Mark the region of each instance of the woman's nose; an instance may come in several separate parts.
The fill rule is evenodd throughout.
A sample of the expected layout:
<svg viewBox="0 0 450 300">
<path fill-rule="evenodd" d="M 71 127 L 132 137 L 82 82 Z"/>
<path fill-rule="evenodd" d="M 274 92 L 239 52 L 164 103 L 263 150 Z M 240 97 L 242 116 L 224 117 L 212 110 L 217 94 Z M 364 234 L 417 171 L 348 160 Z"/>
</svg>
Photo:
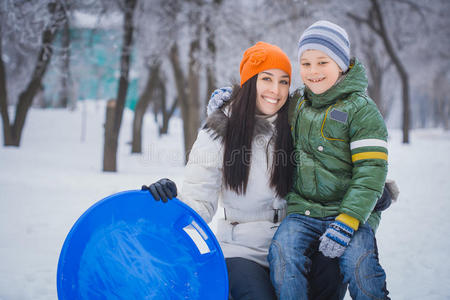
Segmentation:
<svg viewBox="0 0 450 300">
<path fill-rule="evenodd" d="M 279 90 L 279 84 L 277 82 L 273 82 L 271 85 L 270 90 L 272 93 L 277 94 L 278 94 Z"/>
</svg>

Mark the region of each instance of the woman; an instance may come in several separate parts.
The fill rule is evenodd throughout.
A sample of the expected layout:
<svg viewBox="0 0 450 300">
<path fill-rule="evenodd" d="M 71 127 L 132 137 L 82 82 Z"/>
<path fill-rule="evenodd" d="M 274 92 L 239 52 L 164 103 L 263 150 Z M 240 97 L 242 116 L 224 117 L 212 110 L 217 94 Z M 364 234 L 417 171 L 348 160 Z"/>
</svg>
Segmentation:
<svg viewBox="0 0 450 300">
<path fill-rule="evenodd" d="M 291 188 L 293 178 L 292 139 L 288 122 L 288 101 L 291 78 L 291 67 L 288 57 L 279 47 L 263 42 L 259 42 L 246 50 L 240 65 L 240 86 L 234 87 L 231 99 L 226 105 L 209 116 L 204 127 L 200 131 L 191 151 L 186 168 L 185 178 L 179 198 L 195 210 L 206 222 L 210 222 L 216 212 L 219 200 L 224 208 L 224 219 L 219 220 L 216 234 L 225 257 L 229 276 L 230 294 L 234 300 L 245 299 L 276 299 L 270 279 L 267 257 L 269 245 L 280 222 L 286 214 L 286 204 L 283 198 Z M 313 268 L 311 280 L 311 296 L 316 299 L 341 299 L 343 290 L 339 280 L 339 271 L 336 262 L 317 254 L 313 257 Z M 165 201 L 176 196 L 176 185 L 168 179 L 163 179 L 147 187 L 142 187 L 151 191 L 155 199 Z"/>
</svg>

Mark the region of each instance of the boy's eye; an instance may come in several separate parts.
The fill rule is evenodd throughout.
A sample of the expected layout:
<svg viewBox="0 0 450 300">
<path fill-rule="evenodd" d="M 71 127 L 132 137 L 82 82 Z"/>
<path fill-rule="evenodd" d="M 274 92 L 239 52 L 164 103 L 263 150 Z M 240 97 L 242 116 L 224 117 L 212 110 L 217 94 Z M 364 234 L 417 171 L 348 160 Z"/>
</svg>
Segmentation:
<svg viewBox="0 0 450 300">
<path fill-rule="evenodd" d="M 323 65 L 328 63 L 328 61 L 322 61 L 318 63 L 321 64 Z"/>
<path fill-rule="evenodd" d="M 309 66 L 311 64 L 309 63 L 305 63 L 307 62 L 300 64 L 303 66 Z"/>
</svg>

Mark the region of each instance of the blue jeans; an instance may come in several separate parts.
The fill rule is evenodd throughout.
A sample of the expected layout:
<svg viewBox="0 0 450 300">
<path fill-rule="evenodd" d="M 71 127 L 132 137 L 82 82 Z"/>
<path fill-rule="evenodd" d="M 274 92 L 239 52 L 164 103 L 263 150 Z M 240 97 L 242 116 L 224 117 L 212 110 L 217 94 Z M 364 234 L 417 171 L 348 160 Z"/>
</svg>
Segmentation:
<svg viewBox="0 0 450 300">
<path fill-rule="evenodd" d="M 336 217 L 318 218 L 313 218 L 298 214 L 291 214 L 284 219 L 273 238 L 268 257 L 271 273 L 271 279 L 277 295 L 280 300 L 297 299 L 308 299 L 308 275 L 311 269 L 311 255 L 317 251 L 320 237 L 325 231 L 329 224 L 334 221 Z M 355 233 L 348 247 L 339 259 L 339 264 L 344 283 L 348 283 L 350 294 L 353 299 L 389 299 L 386 287 L 386 275 L 378 260 L 378 253 L 374 234 L 369 224 L 360 224 L 359 228 Z"/>
<path fill-rule="evenodd" d="M 270 280 L 269 269 L 266 267 L 262 266 L 255 262 L 241 257 L 234 257 L 232 258 L 226 258 L 226 262 L 228 273 L 230 299 L 237 300 L 251 300 L 255 299 L 266 300 L 276 300 L 275 292 Z"/>
<path fill-rule="evenodd" d="M 230 299 L 235 300 L 277 300 L 274 289 L 271 282 L 269 268 L 262 266 L 255 262 L 241 257 L 234 257 L 232 258 L 226 258 L 226 263 L 228 272 Z M 346 285 L 341 283 L 342 279 L 339 272 L 339 268 L 336 259 L 327 258 L 318 252 L 312 257 L 312 266 L 309 291 L 311 298 L 315 300 L 343 300 L 346 290 Z"/>
</svg>

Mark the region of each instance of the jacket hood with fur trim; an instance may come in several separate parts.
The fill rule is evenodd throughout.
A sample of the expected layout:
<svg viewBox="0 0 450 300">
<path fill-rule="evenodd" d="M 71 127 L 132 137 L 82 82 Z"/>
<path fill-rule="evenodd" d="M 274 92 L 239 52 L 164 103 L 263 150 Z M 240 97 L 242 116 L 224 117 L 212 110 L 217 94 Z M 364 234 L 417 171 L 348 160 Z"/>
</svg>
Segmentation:
<svg viewBox="0 0 450 300">
<path fill-rule="evenodd" d="M 214 140 L 220 138 L 221 142 L 225 136 L 228 122 L 229 118 L 223 110 L 219 109 L 211 114 L 207 119 L 203 128 L 205 130 L 211 135 Z M 274 122 L 276 119 L 277 115 L 269 117 L 257 116 L 255 119 L 254 136 L 273 134 Z"/>
</svg>

